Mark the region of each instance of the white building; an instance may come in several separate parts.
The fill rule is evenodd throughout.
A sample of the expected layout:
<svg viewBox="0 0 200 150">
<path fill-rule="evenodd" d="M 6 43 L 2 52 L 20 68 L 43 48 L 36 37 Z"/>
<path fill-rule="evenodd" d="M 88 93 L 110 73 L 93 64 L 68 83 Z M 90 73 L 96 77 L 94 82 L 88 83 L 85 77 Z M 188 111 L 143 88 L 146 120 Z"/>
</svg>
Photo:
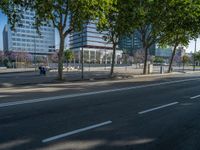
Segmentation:
<svg viewBox="0 0 200 150">
<path fill-rule="evenodd" d="M 84 62 L 89 63 L 111 63 L 112 49 L 112 45 L 111 43 L 107 43 L 103 38 L 106 34 L 106 32 L 101 32 L 97 31 L 97 28 L 95 23 L 90 23 L 84 25 L 82 32 L 75 32 L 71 34 L 70 39 L 70 49 L 75 53 L 75 57 L 77 62 L 80 62 L 81 58 L 81 53 L 83 49 L 84 52 Z M 118 61 L 122 56 L 122 52 L 121 50 L 117 50 L 116 53 L 116 63 L 118 63 Z"/>
</svg>

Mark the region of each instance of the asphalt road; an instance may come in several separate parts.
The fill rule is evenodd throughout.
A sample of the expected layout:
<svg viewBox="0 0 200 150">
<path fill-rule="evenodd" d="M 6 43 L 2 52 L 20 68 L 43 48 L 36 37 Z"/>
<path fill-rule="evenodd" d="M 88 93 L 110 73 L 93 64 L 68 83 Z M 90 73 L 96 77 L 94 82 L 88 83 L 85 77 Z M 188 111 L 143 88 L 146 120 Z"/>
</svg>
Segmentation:
<svg viewBox="0 0 200 150">
<path fill-rule="evenodd" d="M 95 150 L 176 150 L 199 150 L 200 148 L 200 91 L 200 78 L 199 74 L 170 78 L 148 79 L 144 81 L 129 80 L 118 82 L 82 83 L 63 85 L 41 85 L 41 87 L 21 87 L 10 89 L 0 89 L 0 150 Z"/>
</svg>

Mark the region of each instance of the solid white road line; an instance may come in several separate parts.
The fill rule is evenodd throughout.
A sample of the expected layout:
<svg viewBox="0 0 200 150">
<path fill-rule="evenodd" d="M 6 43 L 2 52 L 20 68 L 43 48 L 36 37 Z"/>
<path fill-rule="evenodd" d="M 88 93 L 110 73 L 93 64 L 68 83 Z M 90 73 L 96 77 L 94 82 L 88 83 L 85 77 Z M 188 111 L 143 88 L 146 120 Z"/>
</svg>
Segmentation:
<svg viewBox="0 0 200 150">
<path fill-rule="evenodd" d="M 189 98 L 191 99 L 195 99 L 200 97 L 200 95 L 195 96 Z"/>
<path fill-rule="evenodd" d="M 96 128 L 107 125 L 112 123 L 112 121 L 107 121 L 102 123 L 101 123 L 90 126 L 83 128 L 79 129 L 69 132 L 58 135 L 48 138 L 47 138 L 43 140 L 42 139 L 42 143 L 45 143 L 54 141 L 68 136 L 76 134 L 82 132 Z"/>
<path fill-rule="evenodd" d="M 29 100 L 18 101 L 12 102 L 2 103 L 0 104 L 0 108 L 12 106 L 27 104 L 38 103 L 38 102 L 51 101 L 63 99 L 79 97 L 86 96 L 94 95 L 99 94 L 103 94 L 107 93 L 123 91 L 137 89 L 149 87 L 153 87 L 156 86 L 172 84 L 177 83 L 186 82 L 190 81 L 199 80 L 200 78 L 195 78 L 197 79 L 189 79 L 173 81 L 158 83 L 151 84 L 145 85 L 135 86 L 122 88 L 99 91 L 84 93 L 72 94 L 68 95 L 56 96 L 42 98 Z"/>
<path fill-rule="evenodd" d="M 180 102 L 175 102 L 168 104 L 157 107 L 143 111 L 137 113 L 141 115 L 142 114 L 143 114 L 154 111 L 160 109 L 164 108 L 178 104 Z"/>
</svg>

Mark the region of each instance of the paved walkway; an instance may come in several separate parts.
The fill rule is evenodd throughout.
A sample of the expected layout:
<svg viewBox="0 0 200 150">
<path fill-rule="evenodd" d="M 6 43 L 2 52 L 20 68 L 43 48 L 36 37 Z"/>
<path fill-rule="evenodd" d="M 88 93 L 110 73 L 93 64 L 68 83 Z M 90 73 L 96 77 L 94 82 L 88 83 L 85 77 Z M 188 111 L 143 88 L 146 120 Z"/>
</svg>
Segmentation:
<svg viewBox="0 0 200 150">
<path fill-rule="evenodd" d="M 13 69 L 7 70 L 7 72 L 1 70 L 0 72 L 4 72 L 0 74 L 0 87 L 7 87 L 12 86 L 40 84 L 49 83 L 57 83 L 61 81 L 56 80 L 57 78 L 57 72 L 51 71 L 53 72 L 48 72 L 46 76 L 41 75 L 40 76 L 38 71 L 34 73 L 34 68 L 29 68 L 31 69 Z M 152 75 L 141 75 L 142 73 L 142 69 L 136 69 L 131 66 L 127 67 L 119 67 L 115 68 L 115 78 L 113 79 L 118 79 L 135 78 L 140 77 L 157 76 L 161 76 L 159 72 L 159 68 L 157 66 L 157 71 L 154 67 L 154 71 Z M 110 68 L 106 67 L 96 67 L 90 68 L 86 67 L 85 69 L 84 67 L 84 80 L 91 80 L 91 81 L 95 80 L 108 79 L 109 77 Z M 81 81 L 81 71 L 79 70 L 80 71 L 75 70 L 75 71 L 66 72 L 65 70 L 63 77 L 65 78 L 65 82 L 70 82 Z M 162 74 L 162 76 L 164 76 L 173 75 L 173 74 Z M 180 74 L 180 72 L 175 72 L 174 74 Z M 185 73 L 193 73 L 192 71 L 188 72 L 188 71 Z"/>
</svg>

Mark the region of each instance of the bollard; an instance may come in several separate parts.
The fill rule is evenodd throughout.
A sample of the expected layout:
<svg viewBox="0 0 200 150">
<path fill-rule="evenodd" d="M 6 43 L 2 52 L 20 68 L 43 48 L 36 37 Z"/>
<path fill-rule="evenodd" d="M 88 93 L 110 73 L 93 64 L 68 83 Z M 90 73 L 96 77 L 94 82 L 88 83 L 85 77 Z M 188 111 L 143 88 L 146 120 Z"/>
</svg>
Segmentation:
<svg viewBox="0 0 200 150">
<path fill-rule="evenodd" d="M 164 74 L 164 67 L 162 66 L 160 66 L 160 74 Z"/>
<path fill-rule="evenodd" d="M 153 72 L 153 64 L 148 64 L 148 74 L 152 74 Z"/>
</svg>

